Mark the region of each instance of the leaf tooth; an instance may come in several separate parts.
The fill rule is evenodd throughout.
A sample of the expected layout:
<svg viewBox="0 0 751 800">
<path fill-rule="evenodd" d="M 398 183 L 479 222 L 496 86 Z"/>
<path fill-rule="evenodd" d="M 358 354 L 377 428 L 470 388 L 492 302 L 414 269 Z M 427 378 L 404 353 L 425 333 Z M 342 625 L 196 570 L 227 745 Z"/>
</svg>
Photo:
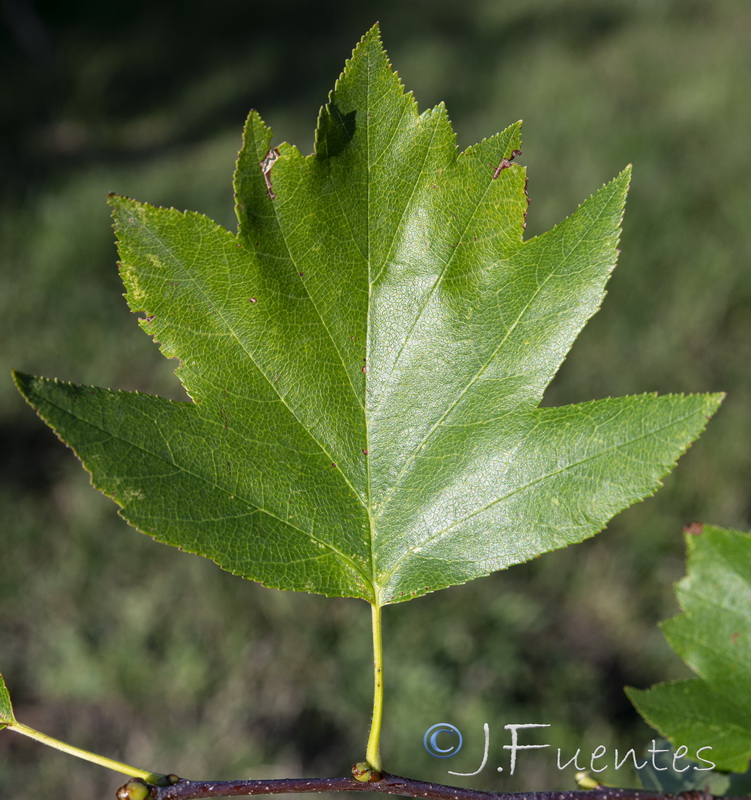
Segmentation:
<svg viewBox="0 0 751 800">
<path fill-rule="evenodd" d="M 259 161 L 269 149 L 270 143 L 273 135 L 272 130 L 265 122 L 261 116 L 255 109 L 251 109 L 246 120 L 243 131 L 242 144 L 236 162 L 236 169 L 239 164 L 242 156 L 249 144 L 253 144 L 253 150 Z"/>
<path fill-rule="evenodd" d="M 469 156 L 474 155 L 477 151 L 481 151 L 498 142 L 508 138 L 508 143 L 505 149 L 505 156 L 510 158 L 514 150 L 521 148 L 522 143 L 521 134 L 523 121 L 519 120 L 508 126 L 503 130 L 492 135 L 485 137 L 478 142 L 469 146 L 462 152 L 461 156 Z"/>
</svg>

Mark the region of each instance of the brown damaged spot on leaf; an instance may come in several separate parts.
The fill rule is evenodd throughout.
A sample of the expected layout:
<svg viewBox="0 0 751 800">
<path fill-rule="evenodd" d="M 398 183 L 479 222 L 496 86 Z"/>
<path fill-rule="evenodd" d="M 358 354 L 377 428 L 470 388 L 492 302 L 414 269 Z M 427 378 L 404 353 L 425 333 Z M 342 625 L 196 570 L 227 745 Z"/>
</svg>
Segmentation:
<svg viewBox="0 0 751 800">
<path fill-rule="evenodd" d="M 695 535 L 701 535 L 703 532 L 704 523 L 697 522 L 693 522 L 683 527 L 683 532 L 688 534 Z"/>
<path fill-rule="evenodd" d="M 273 148 L 267 152 L 266 156 L 259 162 L 266 185 L 268 197 L 273 200 L 277 198 L 272 188 L 271 169 L 280 156 L 279 148 Z"/>
<path fill-rule="evenodd" d="M 514 149 L 509 158 L 503 158 L 499 164 L 495 169 L 493 175 L 493 180 L 497 179 L 502 171 L 511 167 L 512 163 L 514 159 L 522 154 L 522 150 Z"/>
<path fill-rule="evenodd" d="M 526 200 L 526 208 L 524 212 L 523 219 L 523 229 L 526 230 L 527 224 L 527 217 L 528 211 L 530 204 L 530 199 L 528 191 L 529 180 L 528 177 L 525 181 L 524 189 L 524 193 Z"/>
</svg>

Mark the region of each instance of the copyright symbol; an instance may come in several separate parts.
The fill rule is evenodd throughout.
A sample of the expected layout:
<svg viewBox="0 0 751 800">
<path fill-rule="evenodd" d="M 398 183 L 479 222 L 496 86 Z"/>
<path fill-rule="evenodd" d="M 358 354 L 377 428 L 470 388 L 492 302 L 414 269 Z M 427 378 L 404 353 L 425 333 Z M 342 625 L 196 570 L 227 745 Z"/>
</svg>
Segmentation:
<svg viewBox="0 0 751 800">
<path fill-rule="evenodd" d="M 461 733 L 458 728 L 448 723 L 439 723 L 430 727 L 425 733 L 423 741 L 426 751 L 432 756 L 438 758 L 447 758 L 453 756 L 461 750 L 463 742 L 463 738 Z M 451 737 L 455 743 L 448 742 L 448 747 L 446 736 Z M 442 741 L 439 743 L 438 738 L 441 737 Z"/>
</svg>

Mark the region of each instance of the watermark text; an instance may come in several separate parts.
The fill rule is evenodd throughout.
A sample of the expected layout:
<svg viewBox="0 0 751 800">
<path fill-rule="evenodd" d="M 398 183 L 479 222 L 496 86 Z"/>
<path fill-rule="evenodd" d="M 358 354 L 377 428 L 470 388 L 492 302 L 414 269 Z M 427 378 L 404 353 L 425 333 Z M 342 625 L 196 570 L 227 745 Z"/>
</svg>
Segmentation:
<svg viewBox="0 0 751 800">
<path fill-rule="evenodd" d="M 563 755 L 561 748 L 556 748 L 556 765 L 559 770 L 572 768 L 578 771 L 602 772 L 611 767 L 616 770 L 629 766 L 640 771 L 648 766 L 657 771 L 667 771 L 669 767 L 660 765 L 664 762 L 658 756 L 672 751 L 665 748 L 659 748 L 654 738 L 642 757 L 637 756 L 636 750 L 632 748 L 624 753 L 615 748 L 611 754 L 606 745 L 599 745 L 588 755 L 579 748 L 572 754 Z M 438 723 L 428 728 L 423 737 L 424 749 L 434 757 L 444 759 L 457 755 L 463 748 L 464 739 L 460 730 L 450 723 Z M 508 751 L 508 774 L 513 775 L 516 769 L 518 754 L 524 751 L 551 748 L 549 743 L 538 743 L 520 742 L 521 733 L 536 729 L 551 728 L 550 724 L 537 723 L 505 724 L 504 729 L 510 742 L 502 745 L 502 751 Z M 699 747 L 694 754 L 690 754 L 688 748 L 682 745 L 672 752 L 672 766 L 673 772 L 682 773 L 692 769 L 696 771 L 708 771 L 715 768 L 715 763 L 701 754 L 711 755 L 711 746 Z M 484 749 L 479 767 L 470 772 L 447 771 L 452 775 L 467 777 L 478 775 L 486 768 L 490 754 L 490 726 L 486 722 L 483 727 L 484 737 Z M 496 772 L 505 772 L 504 766 L 496 766 Z M 703 765 L 691 764 L 689 760 Z"/>
</svg>

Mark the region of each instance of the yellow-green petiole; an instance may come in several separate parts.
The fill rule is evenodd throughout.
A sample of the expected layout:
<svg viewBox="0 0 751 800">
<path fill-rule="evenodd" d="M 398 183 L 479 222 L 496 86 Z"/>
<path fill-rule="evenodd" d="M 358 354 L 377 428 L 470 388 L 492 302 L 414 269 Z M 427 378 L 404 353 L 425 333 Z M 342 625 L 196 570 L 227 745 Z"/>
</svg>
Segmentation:
<svg viewBox="0 0 751 800">
<path fill-rule="evenodd" d="M 28 737 L 48 746 L 74 756 L 130 777 L 140 778 L 149 784 L 159 784 L 166 777 L 159 773 L 155 773 L 140 769 L 68 744 L 36 730 L 17 721 L 7 724 L 7 729 Z"/>
<path fill-rule="evenodd" d="M 380 750 L 380 741 L 383 706 L 383 658 L 381 616 L 381 605 L 372 604 L 372 619 L 374 666 L 374 700 L 371 726 L 366 753 L 366 762 L 376 773 L 380 773 L 382 769 Z"/>
</svg>

